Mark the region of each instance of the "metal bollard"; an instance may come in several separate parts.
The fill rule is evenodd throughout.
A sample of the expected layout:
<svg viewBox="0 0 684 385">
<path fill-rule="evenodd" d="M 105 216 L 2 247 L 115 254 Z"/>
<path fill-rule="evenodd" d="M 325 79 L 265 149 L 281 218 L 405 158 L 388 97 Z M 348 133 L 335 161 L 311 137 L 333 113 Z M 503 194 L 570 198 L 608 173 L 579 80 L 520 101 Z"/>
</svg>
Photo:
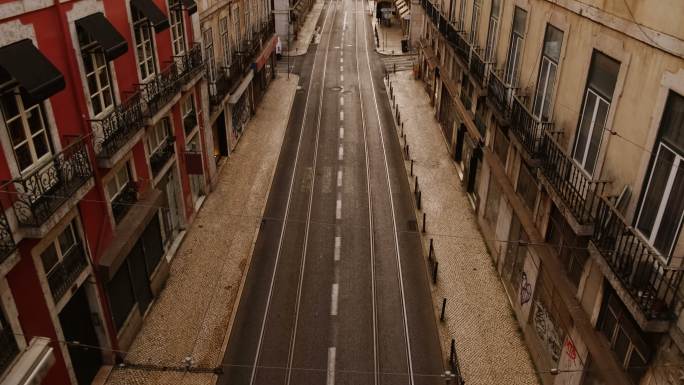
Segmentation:
<svg viewBox="0 0 684 385">
<path fill-rule="evenodd" d="M 405 147 L 405 153 L 407 160 L 409 157 L 409 144 L 406 144 Z"/>
<path fill-rule="evenodd" d="M 446 298 L 443 298 L 441 311 L 440 320 L 441 321 L 443 322 L 445 317 L 445 308 L 447 300 Z"/>
<path fill-rule="evenodd" d="M 394 63 L 393 66 L 393 72 L 396 73 L 396 63 Z"/>
<path fill-rule="evenodd" d="M 438 265 L 438 261 L 436 261 L 434 262 L 433 277 L 433 284 L 436 284 L 437 280 Z"/>
<path fill-rule="evenodd" d="M 420 190 L 418 191 L 417 202 L 417 209 L 420 210 L 421 210 L 421 206 L 422 206 L 421 202 L 422 198 L 422 191 Z M 425 232 L 424 229 L 423 232 Z"/>
<path fill-rule="evenodd" d="M 413 176 L 414 174 L 414 161 L 415 160 L 411 159 L 410 170 L 410 176 Z"/>
<path fill-rule="evenodd" d="M 432 259 L 433 255 L 434 255 L 433 238 L 430 238 L 429 250 L 429 254 L 428 258 L 431 259 Z"/>
<path fill-rule="evenodd" d="M 452 338 L 451 340 L 450 355 L 450 362 L 454 362 L 455 356 L 455 339 Z"/>
<path fill-rule="evenodd" d="M 426 231 L 426 213 L 423 213 L 422 230 L 423 233 L 427 232 Z"/>
<path fill-rule="evenodd" d="M 417 193 L 419 186 L 418 182 L 418 178 L 416 174 L 415 179 L 414 192 Z"/>
</svg>

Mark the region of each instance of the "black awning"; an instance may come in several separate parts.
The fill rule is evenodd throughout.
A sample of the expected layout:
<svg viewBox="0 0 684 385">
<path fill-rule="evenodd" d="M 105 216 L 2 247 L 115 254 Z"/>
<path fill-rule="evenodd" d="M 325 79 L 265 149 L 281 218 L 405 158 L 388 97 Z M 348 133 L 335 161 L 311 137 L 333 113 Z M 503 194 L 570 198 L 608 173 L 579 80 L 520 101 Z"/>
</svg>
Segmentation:
<svg viewBox="0 0 684 385">
<path fill-rule="evenodd" d="M 190 15 L 191 14 L 195 13 L 197 10 L 197 5 L 195 1 L 193 0 L 182 0 L 184 6 Z"/>
<path fill-rule="evenodd" d="M 157 33 L 168 28 L 169 26 L 169 21 L 167 17 L 157 6 L 152 0 L 131 0 L 131 5 L 145 17 L 151 23 Z"/>
<path fill-rule="evenodd" d="M 41 101 L 51 96 L 65 88 L 65 81 L 63 76 L 57 68 L 35 47 L 30 39 L 24 39 L 0 48 L 0 71 L 3 71 L 20 84 L 22 91 L 35 101 Z"/>
<path fill-rule="evenodd" d="M 125 39 L 105 17 L 103 13 L 98 12 L 75 21 L 78 28 L 83 29 L 90 37 L 93 41 L 97 42 L 102 49 L 107 60 L 112 60 L 120 56 L 126 52 L 128 47 Z"/>
</svg>

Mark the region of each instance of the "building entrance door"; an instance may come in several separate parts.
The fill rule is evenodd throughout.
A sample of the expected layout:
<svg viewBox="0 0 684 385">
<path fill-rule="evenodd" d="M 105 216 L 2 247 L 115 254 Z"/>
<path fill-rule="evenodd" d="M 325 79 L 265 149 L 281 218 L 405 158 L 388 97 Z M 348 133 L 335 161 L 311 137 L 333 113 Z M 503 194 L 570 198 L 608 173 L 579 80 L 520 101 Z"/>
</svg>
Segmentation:
<svg viewBox="0 0 684 385">
<path fill-rule="evenodd" d="M 89 385 L 97 373 L 102 363 L 102 357 L 101 352 L 98 348 L 100 345 L 93 322 L 93 317 L 98 315 L 91 310 L 88 301 L 85 287 L 81 286 L 61 311 L 59 315 L 59 319 L 62 329 L 64 337 L 66 341 L 78 341 L 80 345 L 68 344 L 68 350 L 76 377 L 79 385 Z"/>
<path fill-rule="evenodd" d="M 130 271 L 134 292 L 141 316 L 144 316 L 146 311 L 151 303 L 153 298 L 152 292 L 150 288 L 149 275 L 146 268 L 144 251 L 140 239 L 134 246 L 127 258 L 130 269 Z"/>
</svg>

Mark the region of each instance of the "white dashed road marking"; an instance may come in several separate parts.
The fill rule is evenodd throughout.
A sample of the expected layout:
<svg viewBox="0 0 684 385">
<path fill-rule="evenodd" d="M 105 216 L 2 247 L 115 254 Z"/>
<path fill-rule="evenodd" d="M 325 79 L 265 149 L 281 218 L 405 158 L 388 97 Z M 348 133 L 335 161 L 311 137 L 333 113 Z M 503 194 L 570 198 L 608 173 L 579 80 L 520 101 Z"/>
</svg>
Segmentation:
<svg viewBox="0 0 684 385">
<path fill-rule="evenodd" d="M 336 282 L 332 285 L 331 300 L 331 313 L 332 317 L 337 315 L 338 306 L 338 302 L 339 286 Z"/>
</svg>

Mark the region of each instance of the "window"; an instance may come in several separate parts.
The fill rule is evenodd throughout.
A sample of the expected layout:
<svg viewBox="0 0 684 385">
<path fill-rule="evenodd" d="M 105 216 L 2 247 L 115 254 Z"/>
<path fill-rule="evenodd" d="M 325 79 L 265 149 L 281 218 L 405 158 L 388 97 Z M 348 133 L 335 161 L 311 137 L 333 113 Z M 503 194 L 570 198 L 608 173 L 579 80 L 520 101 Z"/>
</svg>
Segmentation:
<svg viewBox="0 0 684 385">
<path fill-rule="evenodd" d="M 182 101 L 181 106 L 181 110 L 183 122 L 184 130 L 186 135 L 192 132 L 192 131 L 197 125 L 197 119 L 194 104 L 194 94 L 192 93 Z"/>
<path fill-rule="evenodd" d="M 530 211 L 534 211 L 538 192 L 538 188 L 536 182 L 533 172 L 526 164 L 522 163 L 520 167 L 518 178 L 516 185 L 516 191 L 520 196 Z"/>
<path fill-rule="evenodd" d="M 170 125 L 168 117 L 160 120 L 157 124 L 153 126 L 149 133 L 147 137 L 148 143 L 149 153 L 153 154 L 165 144 L 169 136 L 170 132 Z"/>
<path fill-rule="evenodd" d="M 246 40 L 251 41 L 252 39 L 252 25 L 250 17 L 250 9 L 249 2 L 247 2 L 245 6 L 245 12 L 244 10 L 245 16 Z"/>
<path fill-rule="evenodd" d="M 130 206 L 135 200 L 135 190 L 131 184 L 130 167 L 127 161 L 125 164 L 116 171 L 111 179 L 106 186 L 107 191 L 114 219 L 117 223 L 121 220 L 131 207 Z"/>
<path fill-rule="evenodd" d="M 577 132 L 575 147 L 573 157 L 589 174 L 593 174 L 606 122 L 619 69 L 620 63 L 597 51 L 593 52 L 592 59 L 584 98 L 584 102 Z"/>
<path fill-rule="evenodd" d="M 79 28 L 78 31 L 78 36 L 90 99 L 94 116 L 96 117 L 102 113 L 108 111 L 113 105 L 113 96 L 109 71 L 109 64 L 105 58 L 104 54 L 97 43 L 91 40 L 86 33 Z"/>
<path fill-rule="evenodd" d="M 115 326 L 117 330 L 121 330 L 128 316 L 134 307 L 136 300 L 133 290 L 133 286 L 130 274 L 128 270 L 128 261 L 124 261 L 112 279 L 107 284 L 107 292 L 110 304 L 111 311 Z"/>
<path fill-rule="evenodd" d="M 9 368 L 10 365 L 19 352 L 18 346 L 12 329 L 3 312 L 3 310 L 0 306 L 0 376 L 1 378 L 5 370 Z"/>
<path fill-rule="evenodd" d="M 490 178 L 489 186 L 489 190 L 487 195 L 485 211 L 484 216 L 485 220 L 494 228 L 496 227 L 498 215 L 501 193 L 500 187 L 496 181 L 492 178 Z"/>
<path fill-rule="evenodd" d="M 40 104 L 31 102 L 21 95 L 18 87 L 0 96 L 0 109 L 6 125 L 13 148 L 15 159 L 21 172 L 27 171 L 42 161 L 50 157 L 52 152 L 43 112 Z"/>
<path fill-rule="evenodd" d="M 519 7 L 515 7 L 514 13 L 513 26 L 505 71 L 505 76 L 504 81 L 509 85 L 515 88 L 518 86 L 519 78 L 520 65 L 524 43 L 527 12 Z"/>
<path fill-rule="evenodd" d="M 146 81 L 156 73 L 156 61 L 152 33 L 152 25 L 135 7 L 131 7 L 133 22 L 134 37 L 137 55 L 138 64 L 140 72 L 141 81 Z"/>
<path fill-rule="evenodd" d="M 481 7 L 481 0 L 473 0 L 473 10 L 471 22 L 470 41 L 473 44 L 477 44 L 478 31 L 479 27 L 479 23 Z"/>
<path fill-rule="evenodd" d="M 230 67 L 232 60 L 229 31 L 228 30 L 228 17 L 224 17 L 219 20 L 220 37 L 222 46 L 224 66 L 228 69 Z"/>
<path fill-rule="evenodd" d="M 558 258 L 565 270 L 571 283 L 577 287 L 581 279 L 586 261 L 589 257 L 587 248 L 588 242 L 587 237 L 580 237 L 576 235 L 559 210 L 553 205 L 550 214 L 546 237 L 547 242 L 552 245 Z"/>
<path fill-rule="evenodd" d="M 638 383 L 645 372 L 650 356 L 650 350 L 645 337 L 639 330 L 638 326 L 612 289 L 606 284 L 607 288 L 605 298 L 597 323 L 597 327 L 607 338 L 612 351 L 614 352 L 623 368 L 625 368 L 635 384 Z"/>
<path fill-rule="evenodd" d="M 58 302 L 76 280 L 87 264 L 79 235 L 76 228 L 75 221 L 72 221 L 55 240 L 54 239 L 41 254 L 42 265 L 54 300 Z"/>
<path fill-rule="evenodd" d="M 466 4 L 466 0 L 460 0 L 458 21 L 460 31 L 465 29 L 465 22 Z"/>
<path fill-rule="evenodd" d="M 204 31 L 203 36 L 205 44 L 205 55 L 208 66 L 209 76 L 209 82 L 215 82 L 216 78 L 216 65 L 214 57 L 213 41 L 212 28 L 208 28 Z"/>
<path fill-rule="evenodd" d="M 557 70 L 560 58 L 561 47 L 563 39 L 563 32 L 548 23 L 546 30 L 542 51 L 542 55 L 533 108 L 533 115 L 543 121 L 549 121 Z"/>
<path fill-rule="evenodd" d="M 505 166 L 507 162 L 507 158 L 509 145 L 510 142 L 505 132 L 501 128 L 497 128 L 492 131 L 494 131 L 493 150 L 497 155 L 502 164 Z"/>
<path fill-rule="evenodd" d="M 492 0 L 492 8 L 490 16 L 486 46 L 485 51 L 485 61 L 493 61 L 495 54 L 497 34 L 498 34 L 498 29 L 500 9 L 500 0 Z"/>
<path fill-rule="evenodd" d="M 659 130 L 659 137 L 654 149 L 651 165 L 641 203 L 636 227 L 646 238 L 652 246 L 669 259 L 681 229 L 684 212 L 684 156 L 684 97 L 673 92 L 669 93 Z"/>
<path fill-rule="evenodd" d="M 169 0 L 168 4 L 169 10 L 169 19 L 170 23 L 172 47 L 174 56 L 178 56 L 183 55 L 186 51 L 183 17 L 182 4 L 180 0 Z"/>
<path fill-rule="evenodd" d="M 237 51 L 241 51 L 241 46 L 240 19 L 240 8 L 238 4 L 234 4 L 231 13 L 231 17 L 233 21 L 234 32 L 233 35 L 235 39 L 235 43 L 234 46 L 236 47 Z"/>
</svg>

